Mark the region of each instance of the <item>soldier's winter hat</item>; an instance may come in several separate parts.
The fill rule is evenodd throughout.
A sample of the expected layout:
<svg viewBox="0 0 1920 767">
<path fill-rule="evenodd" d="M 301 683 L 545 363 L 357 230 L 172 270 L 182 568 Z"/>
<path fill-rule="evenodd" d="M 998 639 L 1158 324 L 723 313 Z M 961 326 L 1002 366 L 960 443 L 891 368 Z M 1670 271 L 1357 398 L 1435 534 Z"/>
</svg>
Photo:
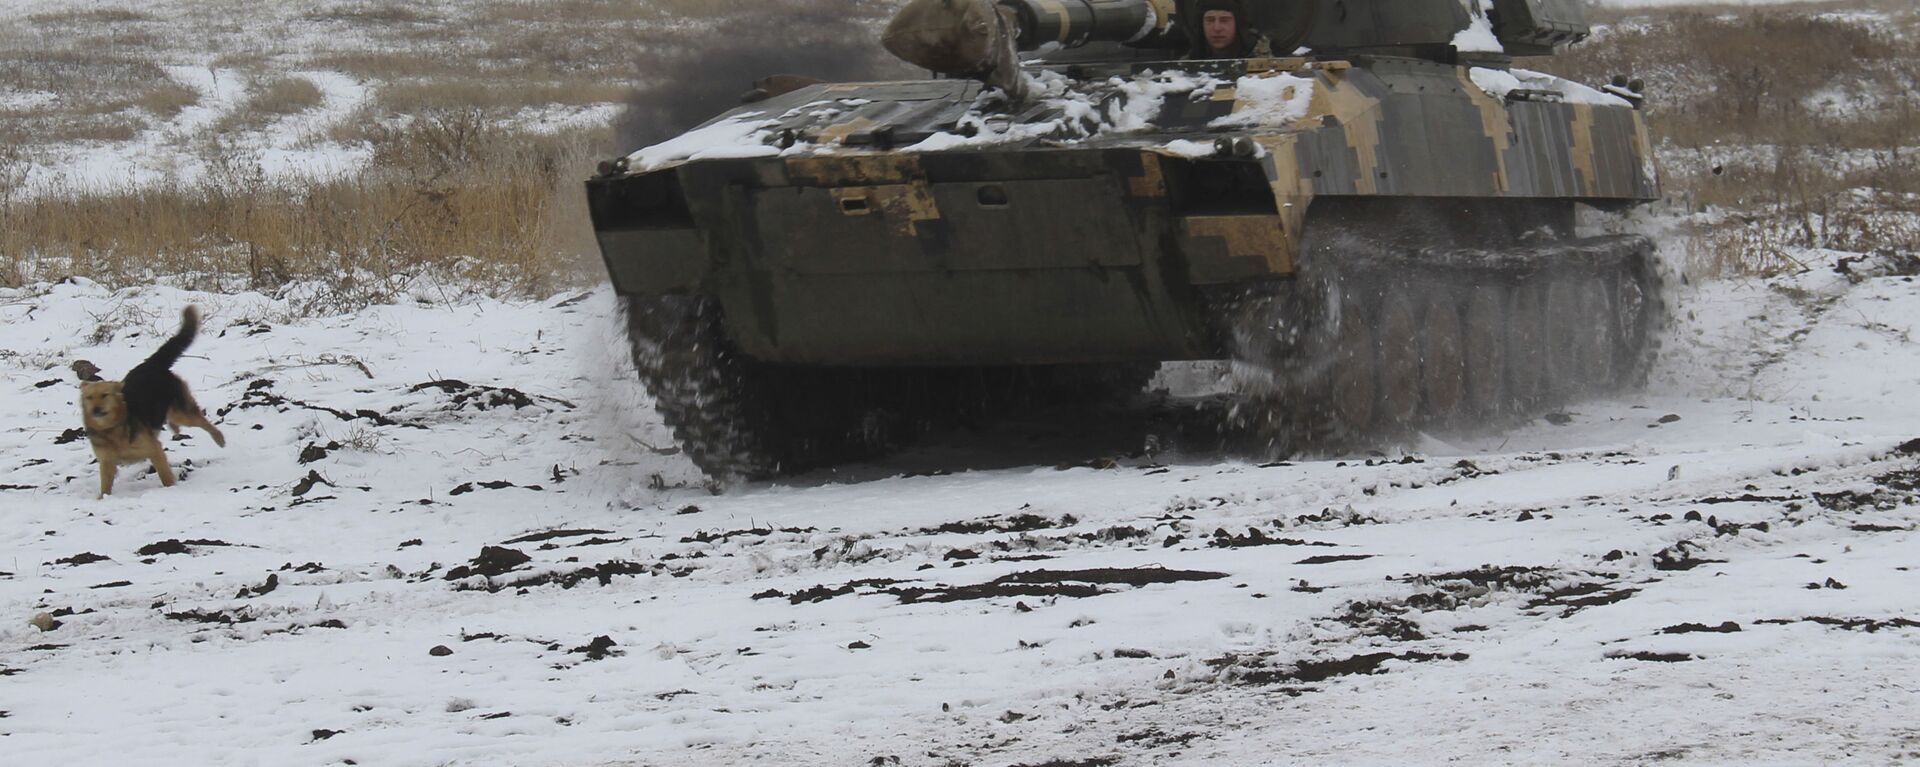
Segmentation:
<svg viewBox="0 0 1920 767">
<path fill-rule="evenodd" d="M 1203 15 L 1208 12 L 1215 11 L 1224 11 L 1234 14 L 1236 20 L 1244 21 L 1246 17 L 1246 10 L 1244 0 L 1199 0 L 1195 9 L 1196 13 Z"/>
</svg>

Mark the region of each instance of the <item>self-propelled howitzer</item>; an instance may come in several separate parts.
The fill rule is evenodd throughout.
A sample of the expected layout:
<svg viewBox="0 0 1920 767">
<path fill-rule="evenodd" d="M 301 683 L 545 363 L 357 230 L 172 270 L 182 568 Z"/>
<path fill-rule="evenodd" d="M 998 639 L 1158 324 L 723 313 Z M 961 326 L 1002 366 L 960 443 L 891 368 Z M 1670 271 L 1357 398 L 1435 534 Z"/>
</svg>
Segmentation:
<svg viewBox="0 0 1920 767">
<path fill-rule="evenodd" d="M 1498 420 L 1642 380 L 1664 315 L 1650 242 L 1636 235 L 1579 236 L 1578 210 L 1618 211 L 1656 198 L 1657 174 L 1635 83 L 1594 88 L 1512 66 L 1512 55 L 1545 55 L 1588 31 L 1574 0 L 1246 0 L 1237 8 L 1281 57 L 1195 59 L 1199 5 L 1165 0 L 911 0 L 882 36 L 888 49 L 941 75 L 929 80 L 811 85 L 730 111 L 683 135 L 610 162 L 588 185 L 593 221 L 612 280 L 627 304 L 639 372 L 691 458 L 714 475 L 769 476 L 875 455 L 943 417 L 981 415 L 1010 403 L 1125 393 L 1165 360 L 1232 359 L 1245 419 L 1284 448 L 1359 446 L 1419 430 Z"/>
</svg>

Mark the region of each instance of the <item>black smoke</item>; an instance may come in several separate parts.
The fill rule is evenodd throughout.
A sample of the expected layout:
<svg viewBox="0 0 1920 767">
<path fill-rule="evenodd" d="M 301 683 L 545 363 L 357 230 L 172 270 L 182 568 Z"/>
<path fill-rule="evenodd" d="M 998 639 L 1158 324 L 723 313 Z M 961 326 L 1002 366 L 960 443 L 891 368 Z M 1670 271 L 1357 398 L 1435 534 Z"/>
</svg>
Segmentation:
<svg viewBox="0 0 1920 767">
<path fill-rule="evenodd" d="M 751 4 L 752 10 L 727 12 L 712 23 L 703 21 L 649 35 L 636 62 L 640 86 L 634 91 L 615 130 L 623 152 L 667 139 L 736 106 L 757 80 L 778 74 L 800 75 L 828 81 L 856 81 L 912 76 L 913 71 L 890 57 L 879 44 L 879 31 L 893 3 L 864 0 L 765 0 Z"/>
</svg>

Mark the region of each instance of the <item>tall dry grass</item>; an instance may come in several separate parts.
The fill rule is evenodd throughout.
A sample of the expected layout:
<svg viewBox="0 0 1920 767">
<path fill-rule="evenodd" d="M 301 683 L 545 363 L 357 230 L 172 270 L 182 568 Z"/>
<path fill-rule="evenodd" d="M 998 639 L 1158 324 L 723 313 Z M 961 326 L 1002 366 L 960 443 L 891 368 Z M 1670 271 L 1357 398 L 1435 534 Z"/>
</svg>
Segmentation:
<svg viewBox="0 0 1920 767">
<path fill-rule="evenodd" d="M 345 308 L 384 300 L 416 276 L 448 274 L 494 290 L 536 293 L 600 278 L 579 184 L 594 160 L 667 135 L 724 107 L 754 78 L 783 70 L 846 78 L 875 70 L 870 27 L 892 8 L 886 0 L 501 0 L 422 5 L 391 0 L 332 0 L 259 10 L 311 34 L 297 43 L 235 34 L 240 0 L 213 0 L 189 6 L 106 6 L 33 15 L 0 32 L 0 86 L 60 96 L 0 105 L 0 283 L 82 276 L 120 286 L 170 275 L 216 289 L 274 289 L 293 282 L 324 285 L 321 295 Z M 1691 247 L 1703 272 L 1794 269 L 1794 254 L 1808 247 L 1920 250 L 1914 211 L 1920 187 L 1920 19 L 1909 0 L 1860 0 L 1883 13 L 1879 21 L 1833 14 L 1836 5 L 1600 12 L 1605 32 L 1560 56 L 1521 64 L 1598 83 L 1619 72 L 1644 79 L 1669 191 L 1695 213 Z M 46 146 L 124 140 L 161 125 L 200 97 L 157 65 L 177 46 L 230 38 L 247 42 L 217 55 L 215 66 L 246 71 L 257 83 L 242 106 L 187 143 L 213 171 L 203 177 L 117 190 L 23 189 L 27 169 Z M 359 112 L 338 120 L 320 140 L 372 147 L 372 160 L 361 173 L 316 181 L 276 181 L 234 137 L 315 108 L 321 97 L 311 81 L 279 73 L 309 69 L 342 72 L 368 85 L 374 96 Z M 633 106 L 612 140 L 605 131 L 544 135 L 512 127 L 522 109 L 619 103 Z"/>
<path fill-rule="evenodd" d="M 1920 250 L 1920 112 L 1920 13 L 1909 3 L 1868 0 L 1879 18 L 1862 16 L 1858 5 L 1811 4 L 1753 9 L 1705 8 L 1656 13 L 1621 11 L 1600 14 L 1606 26 L 1595 39 L 1551 59 L 1523 63 L 1587 82 L 1606 82 L 1617 73 L 1646 81 L 1646 111 L 1660 151 L 1668 193 L 1694 214 L 1688 248 L 1695 269 L 1706 274 L 1761 273 L 1800 269 L 1807 248 L 1829 248 L 1859 252 Z"/>
<path fill-rule="evenodd" d="M 375 163 L 370 171 L 315 183 L 271 181 L 254 157 L 231 147 L 213 147 L 214 168 L 201 181 L 82 193 L 0 196 L 0 279 L 48 281 L 77 275 L 115 286 L 141 284 L 167 274 L 190 286 L 219 291 L 274 290 L 295 282 L 316 286 L 313 311 L 338 311 L 388 301 L 420 278 L 452 278 L 494 293 L 545 294 L 584 279 L 596 265 L 580 184 L 598 138 L 584 135 L 532 136 L 502 130 L 474 110 L 431 113 L 384 132 L 374 142 Z"/>
</svg>

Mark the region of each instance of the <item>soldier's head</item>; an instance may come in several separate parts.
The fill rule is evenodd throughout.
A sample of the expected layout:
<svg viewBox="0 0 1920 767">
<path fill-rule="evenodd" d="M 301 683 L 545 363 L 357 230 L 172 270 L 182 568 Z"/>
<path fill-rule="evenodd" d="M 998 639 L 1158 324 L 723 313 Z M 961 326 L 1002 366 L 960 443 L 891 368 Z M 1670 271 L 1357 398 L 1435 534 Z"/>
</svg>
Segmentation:
<svg viewBox="0 0 1920 767">
<path fill-rule="evenodd" d="M 1207 53 L 1214 55 L 1226 55 L 1235 52 L 1241 41 L 1242 27 L 1244 23 L 1244 4 L 1238 0 L 1201 0 L 1198 4 L 1200 31 Z"/>
</svg>

